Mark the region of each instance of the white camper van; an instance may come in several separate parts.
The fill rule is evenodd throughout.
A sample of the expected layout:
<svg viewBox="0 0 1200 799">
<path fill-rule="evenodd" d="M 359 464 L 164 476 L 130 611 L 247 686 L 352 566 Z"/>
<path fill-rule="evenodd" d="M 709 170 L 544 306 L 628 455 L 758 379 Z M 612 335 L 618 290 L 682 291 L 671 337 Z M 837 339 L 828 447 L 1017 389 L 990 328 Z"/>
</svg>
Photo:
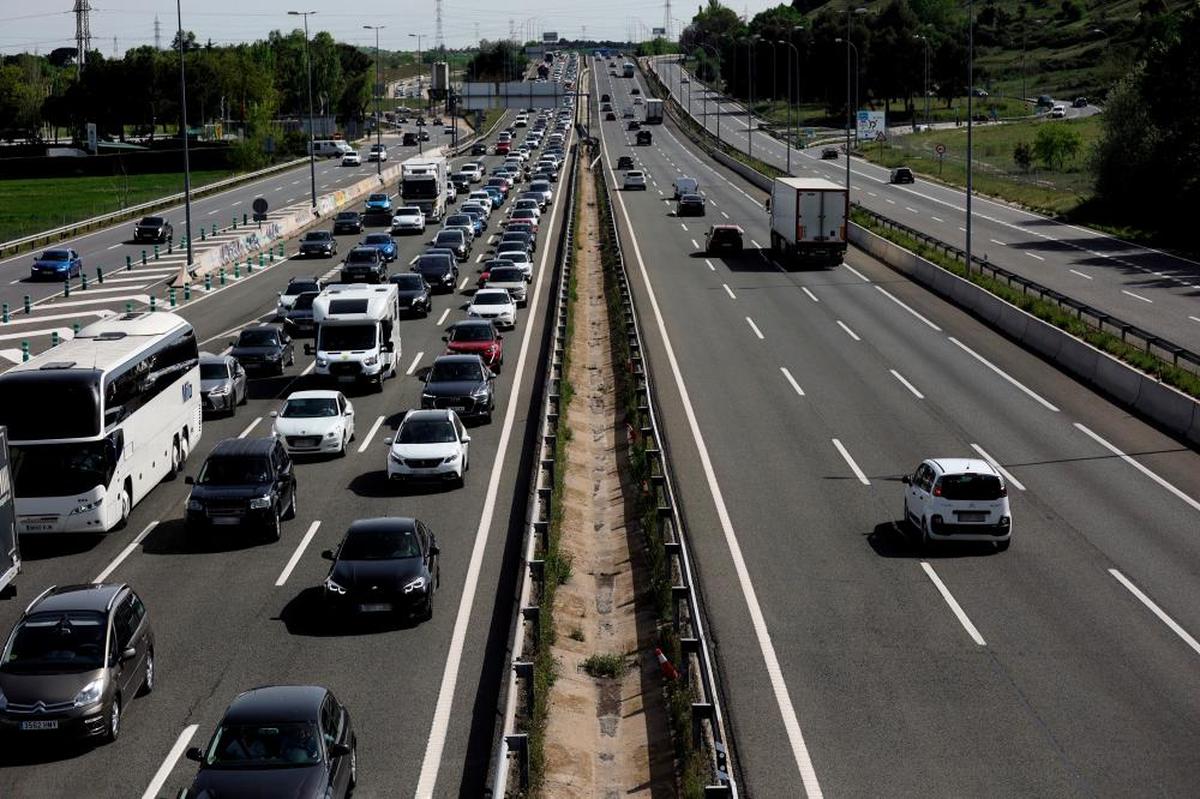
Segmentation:
<svg viewBox="0 0 1200 799">
<path fill-rule="evenodd" d="M 315 373 L 333 378 L 339 382 L 371 381 L 381 390 L 384 379 L 395 376 L 402 355 L 400 334 L 398 289 L 394 283 L 381 284 L 335 284 L 327 287 L 313 300 L 313 315 L 316 328 L 313 345 L 306 345 L 306 353 L 316 355 Z"/>
</svg>

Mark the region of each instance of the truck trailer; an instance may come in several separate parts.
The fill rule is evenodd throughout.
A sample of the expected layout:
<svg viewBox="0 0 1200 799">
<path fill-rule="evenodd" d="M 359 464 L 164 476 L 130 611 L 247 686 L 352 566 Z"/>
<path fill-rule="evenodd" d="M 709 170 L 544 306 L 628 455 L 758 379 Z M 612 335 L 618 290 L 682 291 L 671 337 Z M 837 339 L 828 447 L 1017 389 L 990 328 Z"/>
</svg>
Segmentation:
<svg viewBox="0 0 1200 799">
<path fill-rule="evenodd" d="M 663 100 L 655 98 L 647 98 L 644 105 L 645 111 L 645 122 L 648 124 L 662 124 L 663 120 Z"/>
<path fill-rule="evenodd" d="M 440 222 L 444 214 L 446 201 L 446 188 L 449 175 L 447 161 L 443 155 L 435 156 L 415 156 L 404 161 L 401 166 L 401 174 L 399 192 L 402 205 L 420 207 L 428 221 Z"/>
<path fill-rule="evenodd" d="M 849 196 L 845 187 L 822 178 L 807 178 L 785 177 L 774 180 L 768 208 L 770 220 L 771 251 L 785 266 L 793 264 L 800 266 L 835 266 L 841 263 L 847 248 L 847 226 L 849 214 Z"/>
</svg>

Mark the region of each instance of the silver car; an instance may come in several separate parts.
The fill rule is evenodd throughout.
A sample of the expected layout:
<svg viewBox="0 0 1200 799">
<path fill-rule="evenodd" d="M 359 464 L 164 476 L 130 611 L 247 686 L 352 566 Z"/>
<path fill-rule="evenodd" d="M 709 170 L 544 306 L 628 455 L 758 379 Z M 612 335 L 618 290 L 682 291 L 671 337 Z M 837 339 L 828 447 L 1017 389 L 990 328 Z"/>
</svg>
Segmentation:
<svg viewBox="0 0 1200 799">
<path fill-rule="evenodd" d="M 237 406 L 247 402 L 247 375 L 241 364 L 233 356 L 201 353 L 199 357 L 201 401 L 203 410 L 207 412 L 222 412 L 234 415 Z"/>
</svg>

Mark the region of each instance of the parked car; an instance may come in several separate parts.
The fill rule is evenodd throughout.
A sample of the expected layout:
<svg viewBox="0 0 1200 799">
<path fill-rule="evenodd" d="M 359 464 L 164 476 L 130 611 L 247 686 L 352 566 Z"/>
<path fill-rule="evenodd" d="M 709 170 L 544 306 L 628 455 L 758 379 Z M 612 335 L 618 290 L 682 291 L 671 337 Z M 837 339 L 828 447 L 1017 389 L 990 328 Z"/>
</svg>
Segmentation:
<svg viewBox="0 0 1200 799">
<path fill-rule="evenodd" d="M 422 409 L 439 408 L 448 408 L 455 411 L 463 418 L 478 418 L 490 423 L 495 405 L 493 390 L 494 373 L 489 370 L 479 355 L 440 355 L 434 362 L 426 376 L 421 398 Z"/>
<path fill-rule="evenodd" d="M 245 369 L 270 372 L 282 375 L 286 366 L 294 364 L 294 347 L 290 337 L 279 328 L 269 325 L 253 325 L 243 329 L 235 341 L 230 342 L 231 348 L 229 354 L 238 360 Z"/>
<path fill-rule="evenodd" d="M 398 258 L 398 249 L 395 240 L 387 233 L 373 233 L 368 235 L 361 241 L 359 246 L 366 247 L 373 247 L 378 250 L 385 263 L 390 263 L 394 261 Z"/>
<path fill-rule="evenodd" d="M 440 581 L 439 557 L 440 551 L 433 532 L 416 518 L 394 516 L 353 521 L 337 548 L 321 552 L 323 557 L 333 562 L 323 585 L 325 600 L 330 611 L 336 614 L 386 615 L 397 614 L 412 615 L 423 621 L 431 619 L 433 614 L 433 597 Z"/>
<path fill-rule="evenodd" d="M 0 730 L 9 740 L 36 741 L 39 751 L 48 752 L 45 736 L 56 733 L 69 738 L 94 738 L 110 744 L 120 736 L 124 712 L 136 696 L 151 693 L 156 683 L 155 636 L 146 606 L 134 590 L 122 582 L 53 586 L 40 593 L 22 612 L 7 639 L 0 668 Z"/>
<path fill-rule="evenodd" d="M 1007 489 L 1002 475 L 988 461 L 968 458 L 934 458 L 923 461 L 911 475 L 905 475 L 904 519 L 917 531 L 923 544 L 935 541 L 993 541 L 1000 550 L 1008 549 L 1011 538 L 1012 521 Z"/>
<path fill-rule="evenodd" d="M 363 229 L 363 219 L 360 213 L 352 211 L 343 211 L 337 213 L 334 219 L 333 234 L 345 233 L 361 233 Z"/>
<path fill-rule="evenodd" d="M 892 169 L 890 174 L 889 183 L 896 184 L 910 184 L 915 182 L 915 176 L 910 168 L 902 166 Z"/>
<path fill-rule="evenodd" d="M 173 238 L 173 226 L 167 219 L 161 216 L 145 216 L 134 227 L 134 241 L 166 242 Z"/>
<path fill-rule="evenodd" d="M 298 296 L 306 292 L 320 292 L 323 288 L 323 282 L 317 278 L 297 277 L 292 277 L 283 291 L 279 292 L 277 303 L 277 315 L 282 316 L 293 306 Z"/>
<path fill-rule="evenodd" d="M 277 541 L 280 537 L 282 520 L 295 517 L 297 504 L 297 484 L 292 462 L 281 441 L 271 436 L 259 438 L 231 438 L 220 441 L 210 453 L 196 477 L 186 476 L 184 482 L 192 487 L 186 506 L 185 528 L 189 535 L 221 528 L 255 528 L 263 532 L 268 540 Z"/>
<path fill-rule="evenodd" d="M 341 280 L 345 283 L 359 282 L 376 283 L 384 282 L 387 278 L 387 264 L 381 251 L 373 246 L 355 246 L 347 255 L 341 266 Z"/>
<path fill-rule="evenodd" d="M 446 342 L 446 354 L 471 354 L 478 355 L 492 372 L 498 374 L 503 364 L 503 338 L 491 321 L 482 319 L 468 319 L 453 324 L 442 339 Z"/>
<path fill-rule="evenodd" d="M 83 274 L 82 259 L 78 252 L 70 248 L 55 248 L 43 251 L 40 255 L 35 256 L 31 269 L 31 279 L 42 279 L 63 280 Z"/>
<path fill-rule="evenodd" d="M 731 224 L 715 224 L 710 226 L 705 236 L 705 252 L 711 254 L 725 250 L 739 253 L 743 248 L 743 231 L 739 226 Z"/>
<path fill-rule="evenodd" d="M 248 389 L 246 372 L 237 359 L 229 355 L 220 355 L 203 352 L 199 356 L 201 405 L 204 412 L 225 412 L 232 416 L 236 411 L 236 407 L 247 402 Z"/>
<path fill-rule="evenodd" d="M 213 797 L 286 796 L 298 799 L 348 799 L 357 781 L 356 736 L 348 710 L 323 686 L 260 686 L 239 694 L 226 710 L 206 748 L 192 747 L 186 750 L 186 758 L 199 763 L 199 769 L 185 797 Z"/>
<path fill-rule="evenodd" d="M 300 239 L 299 252 L 300 257 L 312 257 L 319 256 L 329 258 L 337 254 L 337 242 L 330 231 L 309 231 Z"/>
<path fill-rule="evenodd" d="M 304 390 L 294 392 L 287 397 L 281 410 L 270 412 L 273 422 L 273 435 L 283 441 L 285 448 L 289 454 L 334 454 L 344 457 L 348 443 L 355 437 L 355 421 L 353 404 L 338 390 Z"/>
<path fill-rule="evenodd" d="M 391 232 L 400 233 L 424 232 L 426 225 L 426 220 L 422 209 L 413 205 L 397 208 L 392 218 Z"/>
<path fill-rule="evenodd" d="M 389 447 L 386 467 L 388 479 L 395 481 L 407 481 L 417 479 L 453 480 L 460 488 L 464 483 L 465 473 L 469 468 L 469 447 L 470 437 L 456 413 L 447 409 L 413 410 L 406 414 L 394 436 L 384 440 Z"/>
</svg>

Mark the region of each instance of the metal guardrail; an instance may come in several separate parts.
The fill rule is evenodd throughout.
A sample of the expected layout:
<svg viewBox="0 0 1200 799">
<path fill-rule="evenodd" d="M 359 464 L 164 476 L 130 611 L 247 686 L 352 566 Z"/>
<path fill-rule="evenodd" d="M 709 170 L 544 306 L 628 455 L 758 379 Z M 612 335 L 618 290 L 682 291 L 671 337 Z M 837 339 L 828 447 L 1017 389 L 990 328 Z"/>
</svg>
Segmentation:
<svg viewBox="0 0 1200 799">
<path fill-rule="evenodd" d="M 492 797 L 524 796 L 530 788 L 530 757 L 528 725 L 535 702 L 535 691 L 533 655 L 543 620 L 538 599 L 542 596 L 543 563 L 537 556 L 548 536 L 553 513 L 552 500 L 556 462 L 556 432 L 560 409 L 560 385 L 565 376 L 563 369 L 566 342 L 569 293 L 570 258 L 575 242 L 575 200 L 580 144 L 572 145 L 569 178 L 565 188 L 564 227 L 555 252 L 554 304 L 552 310 L 553 333 L 542 386 L 541 413 L 537 437 L 539 452 L 533 468 L 523 558 L 524 567 L 518 602 L 518 617 L 511 640 L 510 669 L 506 688 L 501 732 L 489 779 Z"/>
<path fill-rule="evenodd" d="M 1059 308 L 1072 314 L 1083 323 L 1096 330 L 1118 336 L 1123 342 L 1137 344 L 1143 351 L 1179 368 L 1200 374 L 1200 354 L 1183 347 L 1114 316 L 989 262 L 986 258 L 973 255 L 969 270 L 1006 283 L 1011 288 L 1019 288 L 1023 294 L 1056 304 Z M 897 231 L 966 265 L 965 251 L 866 208 L 857 203 L 852 203 L 854 209 L 868 216 L 882 227 Z"/>
<path fill-rule="evenodd" d="M 629 370 L 632 376 L 639 420 L 638 434 L 646 443 L 645 453 L 650 467 L 650 488 L 654 496 L 671 581 L 672 623 L 682 649 L 681 678 L 691 691 L 692 743 L 697 750 L 705 753 L 710 768 L 705 797 L 739 797 L 739 791 L 731 765 L 730 741 L 725 724 L 716 670 L 708 640 L 685 526 L 680 515 L 669 459 L 658 421 L 657 397 L 645 363 L 644 348 L 621 242 L 615 211 L 609 220 L 620 269 L 616 275 L 629 350 Z M 610 209 L 616 208 L 606 169 L 597 164 Z"/>
</svg>

